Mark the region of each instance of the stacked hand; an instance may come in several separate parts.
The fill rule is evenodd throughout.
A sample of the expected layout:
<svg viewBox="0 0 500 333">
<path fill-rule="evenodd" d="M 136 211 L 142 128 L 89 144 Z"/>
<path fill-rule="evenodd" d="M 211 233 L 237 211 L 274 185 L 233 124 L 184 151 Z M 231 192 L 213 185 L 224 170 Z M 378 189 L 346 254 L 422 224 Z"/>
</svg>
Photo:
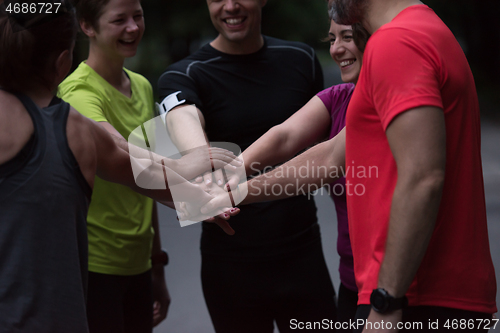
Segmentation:
<svg viewBox="0 0 500 333">
<path fill-rule="evenodd" d="M 235 233 L 227 221 L 230 217 L 238 214 L 240 210 L 234 206 L 238 204 L 243 200 L 245 194 L 238 190 L 238 184 L 241 179 L 246 179 L 243 162 L 239 168 L 234 165 L 241 162 L 234 157 L 230 156 L 232 164 L 223 165 L 224 168 L 218 168 L 212 173 L 211 171 L 197 177 L 191 182 L 197 185 L 213 198 L 202 202 L 197 202 L 193 201 L 187 202 L 183 202 L 176 206 L 180 220 L 199 221 L 209 222 L 218 224 L 226 233 L 231 235 Z M 223 158 L 219 158 L 221 164 L 227 160 Z"/>
<path fill-rule="evenodd" d="M 221 205 L 210 210 L 205 209 L 202 214 L 201 209 L 205 203 L 191 201 L 189 202 L 183 202 L 176 206 L 180 220 L 201 221 L 215 223 L 221 227 L 227 234 L 233 235 L 234 231 L 227 221 L 231 217 L 236 215 L 240 212 L 239 208 L 233 207 L 232 206 L 230 198 L 227 192 L 212 182 L 208 184 L 204 182 L 198 184 L 201 188 L 213 197 L 212 201 L 216 198 Z"/>
<path fill-rule="evenodd" d="M 221 148 L 202 146 L 183 153 L 183 157 L 177 161 L 178 165 L 177 172 L 186 179 L 191 179 L 197 176 L 197 180 L 201 182 L 202 176 L 206 183 L 212 181 L 212 170 L 217 170 L 213 173 L 217 183 L 221 185 L 223 181 L 222 169 L 233 171 L 242 166 L 242 161 L 234 155 L 231 151 Z"/>
</svg>

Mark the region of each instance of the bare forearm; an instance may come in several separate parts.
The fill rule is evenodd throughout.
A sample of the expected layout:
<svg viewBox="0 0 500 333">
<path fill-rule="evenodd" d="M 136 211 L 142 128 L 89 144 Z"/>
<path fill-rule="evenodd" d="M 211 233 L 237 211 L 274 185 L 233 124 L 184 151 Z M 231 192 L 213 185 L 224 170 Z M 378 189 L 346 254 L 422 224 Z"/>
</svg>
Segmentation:
<svg viewBox="0 0 500 333">
<path fill-rule="evenodd" d="M 409 287 L 416 273 L 425 254 L 434 229 L 440 203 L 442 190 L 442 177 L 438 174 L 434 176 L 430 175 L 417 181 L 398 181 L 393 196 L 385 256 L 379 274 L 379 287 L 386 289 L 390 294 L 396 297 L 402 297 Z"/>
<path fill-rule="evenodd" d="M 170 201 L 176 201 L 195 202 L 202 204 L 210 200 L 211 196 L 204 191 L 197 185 L 191 183 L 174 171 L 163 165 L 157 163 L 153 163 L 147 167 L 142 167 L 141 162 L 149 163 L 149 161 L 144 161 L 132 159 L 131 162 L 138 170 L 142 170 L 131 184 L 128 184 L 133 190 L 161 202 Z M 158 188 L 158 184 L 164 184 L 165 190 L 150 190 L 153 188 Z M 174 190 L 175 196 L 171 195 Z"/>
<path fill-rule="evenodd" d="M 207 137 L 204 131 L 204 120 L 202 115 L 194 105 L 183 105 L 171 110 L 166 117 L 166 123 L 170 137 L 171 137 L 172 141 L 181 153 L 196 148 L 206 146 L 208 145 Z"/>
<path fill-rule="evenodd" d="M 345 132 L 341 132 L 339 136 L 315 146 L 274 170 L 253 179 L 248 182 L 248 194 L 243 203 L 245 204 L 255 202 L 280 199 L 303 194 L 314 191 L 331 182 L 343 176 L 343 172 L 345 161 Z"/>
<path fill-rule="evenodd" d="M 164 165 L 161 161 L 158 163 L 148 158 L 135 158 L 118 147 L 109 130 L 116 131 L 109 123 L 101 123 L 100 125 L 88 118 L 80 117 L 83 126 L 87 126 L 92 137 L 96 163 L 96 174 L 103 179 L 108 181 L 118 183 L 130 187 L 132 190 L 161 202 L 172 202 L 171 186 L 176 186 L 176 199 L 180 201 L 188 201 L 205 202 L 210 200 L 211 196 L 197 186 L 190 183 L 174 171 Z"/>
<path fill-rule="evenodd" d="M 137 159 L 148 159 L 155 162 L 160 164 L 163 162 L 164 165 L 178 173 L 182 172 L 183 169 L 176 160 L 170 159 L 163 156 L 157 154 L 151 151 L 130 143 L 108 122 L 100 122 L 96 124 L 98 124 L 108 132 L 113 140 L 116 146 L 120 149 L 124 151 L 133 157 Z"/>
<path fill-rule="evenodd" d="M 284 122 L 272 128 L 243 152 L 247 173 L 252 173 L 263 169 L 267 166 L 272 166 L 288 160 L 304 149 L 318 142 L 326 137 L 331 123 L 331 118 L 329 112 L 321 100 L 316 96 Z M 257 162 L 254 168 L 251 164 Z"/>
<path fill-rule="evenodd" d="M 243 159 L 245 163 L 245 170 L 247 174 L 252 174 L 266 168 L 266 167 L 275 165 L 281 162 L 286 161 L 293 157 L 297 152 L 306 147 L 301 145 L 293 146 L 287 144 L 289 133 L 285 133 L 278 125 L 272 128 L 243 152 Z"/>
</svg>

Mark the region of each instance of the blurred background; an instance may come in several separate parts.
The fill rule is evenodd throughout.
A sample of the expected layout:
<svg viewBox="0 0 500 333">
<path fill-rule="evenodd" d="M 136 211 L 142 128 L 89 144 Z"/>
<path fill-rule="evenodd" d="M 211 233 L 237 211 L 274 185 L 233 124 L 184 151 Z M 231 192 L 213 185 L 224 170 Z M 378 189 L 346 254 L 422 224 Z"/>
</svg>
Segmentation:
<svg viewBox="0 0 500 333">
<path fill-rule="evenodd" d="M 146 31 L 137 55 L 126 62 L 126 67 L 147 77 L 155 89 L 158 78 L 169 65 L 187 56 L 216 37 L 216 32 L 211 23 L 205 0 L 142 0 L 146 24 Z M 432 8 L 450 28 L 459 41 L 468 59 L 476 80 L 483 115 L 500 121 L 500 37 L 500 0 L 424 0 L 423 2 Z M 327 35 L 329 24 L 325 0 L 269 0 L 263 11 L 262 30 L 264 34 L 279 38 L 304 42 L 315 48 L 325 71 L 325 86 L 341 82 L 335 66 L 328 53 L 329 44 L 321 41 Z M 88 43 L 80 33 L 75 50 L 74 66 L 86 58 Z"/>
<path fill-rule="evenodd" d="M 480 100 L 482 117 L 482 153 L 491 251 L 497 274 L 497 282 L 500 286 L 500 192 L 500 0 L 422 0 L 441 17 L 458 39 L 468 59 L 474 75 Z M 137 55 L 126 62 L 126 67 L 147 77 L 156 91 L 157 80 L 169 65 L 187 56 L 216 37 L 216 32 L 212 26 L 204 0 L 142 0 L 146 24 L 146 31 Z M 180 228 L 174 211 L 160 205 L 159 209 L 162 244 L 170 253 L 171 261 L 166 270 L 167 283 L 172 297 L 172 302 L 167 319 L 155 329 L 155 333 L 214 333 L 202 294 L 200 279 L 200 263 L 199 240 L 201 232 L 201 224 Z M 341 82 L 339 71 L 329 55 L 329 44 L 321 41 L 328 34 L 329 24 L 325 0 L 269 0 L 263 12 L 262 33 L 274 37 L 305 42 L 315 48 L 323 67 L 326 87 Z M 316 197 L 319 221 L 322 230 L 324 254 L 337 291 L 339 283 L 338 270 L 338 256 L 336 252 L 336 213 L 330 198 L 324 195 Z M 87 57 L 87 40 L 80 33 L 75 50 L 74 67 Z M 497 303 L 500 304 L 500 297 L 497 293 Z M 495 331 L 500 331 L 500 324 Z"/>
</svg>

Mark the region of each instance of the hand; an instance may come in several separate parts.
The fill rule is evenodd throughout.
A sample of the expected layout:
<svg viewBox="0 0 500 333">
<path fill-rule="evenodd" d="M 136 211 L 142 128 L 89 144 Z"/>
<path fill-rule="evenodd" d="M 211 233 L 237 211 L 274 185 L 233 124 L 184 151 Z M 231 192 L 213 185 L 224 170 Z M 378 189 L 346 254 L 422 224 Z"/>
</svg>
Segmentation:
<svg viewBox="0 0 500 333">
<path fill-rule="evenodd" d="M 223 169 L 218 169 L 213 172 L 208 171 L 203 174 L 195 178 L 195 183 L 204 183 L 209 185 L 213 182 L 222 187 L 228 191 L 237 187 L 241 179 L 245 180 L 246 178 L 244 167 L 240 167 L 235 169 L 231 168 L 225 167 L 223 172 Z"/>
<path fill-rule="evenodd" d="M 227 221 L 232 217 L 238 215 L 240 212 L 240 208 L 234 207 L 222 213 L 217 216 L 208 218 L 203 222 L 213 223 L 217 224 L 226 234 L 234 236 L 235 232 Z M 198 210 L 195 209 L 193 213 L 193 209 L 188 202 L 181 202 L 176 208 L 181 220 L 190 220 L 194 218 L 191 216 L 197 216 L 200 214 Z M 196 219 L 198 218 L 194 217 Z"/>
<path fill-rule="evenodd" d="M 161 265 L 157 265 L 152 267 L 152 278 L 153 304 L 153 327 L 157 326 L 160 323 L 166 318 L 171 299 L 167 288 L 163 270 L 165 268 Z"/>
<path fill-rule="evenodd" d="M 206 185 L 210 185 L 213 181 L 219 186 L 224 188 L 228 193 L 232 189 L 236 189 L 239 183 L 241 178 L 245 176 L 242 172 L 244 172 L 244 169 L 236 170 L 236 172 L 229 170 L 226 168 L 223 173 L 222 169 L 218 169 L 213 172 L 206 172 L 202 175 L 195 178 L 194 182 L 199 183 L 203 183 Z"/>
<path fill-rule="evenodd" d="M 227 219 L 223 218 L 219 215 L 208 219 L 203 222 L 213 223 L 217 224 L 226 234 L 230 235 L 234 235 L 235 233 L 234 229 L 233 229 L 227 221 Z M 239 208 L 235 207 L 227 211 L 225 216 L 229 215 L 231 217 L 236 215 L 239 214 L 240 210 Z"/>
<path fill-rule="evenodd" d="M 201 204 L 197 202 L 182 202 L 176 205 L 180 221 L 188 220 L 193 221 L 200 221 L 205 220 L 206 222 L 215 223 L 221 227 L 227 234 L 232 235 L 234 234 L 234 230 L 232 229 L 227 221 L 231 217 L 236 215 L 240 212 L 239 208 L 232 208 L 231 202 L 228 193 L 216 185 L 212 183 L 208 185 L 205 183 L 197 185 L 199 186 L 208 193 L 214 197 L 221 197 L 219 201 L 225 203 L 219 208 L 209 211 L 204 214 L 200 213 Z"/>
<path fill-rule="evenodd" d="M 374 329 L 372 326 L 371 329 L 364 328 L 363 333 L 381 333 L 392 332 L 390 333 L 398 332 L 397 325 L 400 322 L 402 322 L 402 310 L 397 310 L 390 313 L 385 314 L 381 314 L 371 309 L 370 313 L 368 317 L 367 321 L 373 324 L 376 322 L 380 323 L 380 329 Z M 388 329 L 387 326 L 390 326 L 392 327 L 392 329 Z M 390 323 L 389 325 L 386 323 Z M 374 326 L 376 325 L 371 325 Z"/>
<path fill-rule="evenodd" d="M 232 191 L 228 192 L 223 191 L 223 193 L 215 193 L 214 198 L 207 203 L 201 207 L 200 212 L 203 214 L 207 214 L 210 212 L 216 211 L 219 209 L 223 209 L 223 207 L 227 207 L 227 199 L 229 195 L 230 199 L 235 206 L 241 203 L 248 193 L 248 182 L 245 182 L 236 187 Z"/>
<path fill-rule="evenodd" d="M 207 184 L 212 183 L 212 178 L 211 171 L 214 169 L 218 170 L 224 168 L 227 170 L 235 170 L 243 165 L 242 161 L 238 158 L 230 151 L 225 149 L 214 147 L 205 147 L 198 147 L 187 152 L 181 159 L 177 160 L 178 167 L 176 171 L 182 176 L 187 179 L 191 179 L 201 174 L 205 173 L 203 178 Z M 223 179 L 221 170 L 216 176 L 216 180 L 221 180 Z"/>
</svg>

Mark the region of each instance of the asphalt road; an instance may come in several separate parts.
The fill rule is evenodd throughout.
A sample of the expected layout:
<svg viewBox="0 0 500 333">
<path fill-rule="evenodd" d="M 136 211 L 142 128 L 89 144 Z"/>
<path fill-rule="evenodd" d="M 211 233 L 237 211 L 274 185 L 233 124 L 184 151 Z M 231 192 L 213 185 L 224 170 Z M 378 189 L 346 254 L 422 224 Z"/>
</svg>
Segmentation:
<svg viewBox="0 0 500 333">
<path fill-rule="evenodd" d="M 162 242 L 169 252 L 171 259 L 170 263 L 166 270 L 167 281 L 172 301 L 167 319 L 153 331 L 156 333 L 214 333 L 202 294 L 200 279 L 200 263 L 199 242 L 201 227 L 200 223 L 191 226 L 180 228 L 174 211 L 162 206 L 159 211 Z M 483 169 L 485 185 L 490 245 L 492 255 L 496 270 L 497 284 L 500 284 L 500 125 L 487 122 L 482 123 L 482 141 Z M 335 210 L 330 198 L 326 196 L 317 196 L 316 201 L 318 208 L 318 216 L 322 231 L 325 256 L 336 290 L 338 290 L 339 280 L 337 268 L 338 264 L 335 241 L 337 236 Z M 500 294 L 497 292 L 497 303 L 500 308 Z M 494 331 L 500 333 L 500 323 Z"/>
</svg>

